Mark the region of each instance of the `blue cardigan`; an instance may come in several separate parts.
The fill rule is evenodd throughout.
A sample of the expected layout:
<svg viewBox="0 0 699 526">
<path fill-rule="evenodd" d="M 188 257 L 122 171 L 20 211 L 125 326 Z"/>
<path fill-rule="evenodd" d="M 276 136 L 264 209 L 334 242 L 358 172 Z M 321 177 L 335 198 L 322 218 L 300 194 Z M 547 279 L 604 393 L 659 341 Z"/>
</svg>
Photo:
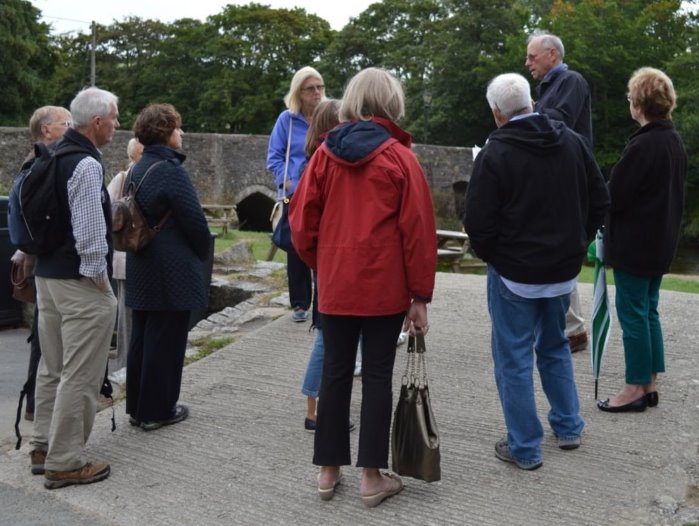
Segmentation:
<svg viewBox="0 0 699 526">
<path fill-rule="evenodd" d="M 270 135 L 267 159 L 267 169 L 273 173 L 279 197 L 292 194 L 295 190 L 302 173 L 302 168 L 306 159 L 304 147 L 309 124 L 302 115 L 285 110 L 279 116 Z M 293 122 L 291 127 L 292 131 L 289 165 L 287 177 L 291 180 L 291 187 L 288 192 L 284 192 L 283 187 L 285 161 L 289 127 L 289 122 Z"/>
</svg>

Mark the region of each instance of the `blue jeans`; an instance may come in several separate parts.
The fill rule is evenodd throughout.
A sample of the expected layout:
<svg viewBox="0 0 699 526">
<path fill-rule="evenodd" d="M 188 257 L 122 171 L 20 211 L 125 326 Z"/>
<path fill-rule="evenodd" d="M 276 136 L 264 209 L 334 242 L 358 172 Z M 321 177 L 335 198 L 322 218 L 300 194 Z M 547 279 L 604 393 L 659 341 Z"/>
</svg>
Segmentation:
<svg viewBox="0 0 699 526">
<path fill-rule="evenodd" d="M 487 281 L 489 313 L 492 321 L 491 341 L 496 383 L 508 432 L 507 437 L 511 455 L 521 463 L 537 463 L 541 461 L 541 451 L 540 444 L 543 437 L 543 428 L 537 415 L 533 381 L 534 352 L 543 389 L 550 405 L 548 416 L 549 424 L 556 435 L 562 438 L 579 437 L 585 424 L 580 415 L 579 402 L 575 383 L 570 349 L 564 333 L 566 312 L 569 306 L 569 295 L 547 298 L 527 299 L 512 293 L 503 282 L 493 267 L 489 265 Z"/>
<path fill-rule="evenodd" d="M 621 325 L 626 367 L 625 380 L 627 384 L 643 385 L 651 383 L 652 373 L 665 372 L 663 335 L 658 311 L 659 291 L 663 276 L 649 278 L 633 275 L 614 268 L 614 276 L 616 287 L 616 310 Z"/>
<path fill-rule="evenodd" d="M 310 355 L 302 388 L 302 393 L 307 396 L 317 398 L 320 390 L 324 357 L 324 351 L 323 334 L 321 329 L 316 327 L 315 332 L 315 336 L 313 348 Z"/>
</svg>

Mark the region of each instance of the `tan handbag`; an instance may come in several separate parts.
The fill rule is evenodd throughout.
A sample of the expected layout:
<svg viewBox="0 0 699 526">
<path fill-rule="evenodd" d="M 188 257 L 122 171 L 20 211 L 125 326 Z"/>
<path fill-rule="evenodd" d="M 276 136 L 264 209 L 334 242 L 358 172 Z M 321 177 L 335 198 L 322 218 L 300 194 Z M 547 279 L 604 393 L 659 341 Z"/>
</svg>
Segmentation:
<svg viewBox="0 0 699 526">
<path fill-rule="evenodd" d="M 392 470 L 398 474 L 430 482 L 441 480 L 440 455 L 440 440 L 436 422 L 431 406 L 430 394 L 428 389 L 425 356 L 426 349 L 424 336 L 419 330 L 415 336 L 410 336 L 408 342 L 408 359 L 402 381 L 400 396 L 395 410 L 391 440 L 392 458 Z"/>
</svg>

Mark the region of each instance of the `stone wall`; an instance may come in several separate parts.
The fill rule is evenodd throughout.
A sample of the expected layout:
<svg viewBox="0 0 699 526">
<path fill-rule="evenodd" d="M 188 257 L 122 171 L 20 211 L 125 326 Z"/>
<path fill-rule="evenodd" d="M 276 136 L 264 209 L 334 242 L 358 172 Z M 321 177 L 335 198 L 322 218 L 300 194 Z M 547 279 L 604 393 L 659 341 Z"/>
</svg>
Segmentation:
<svg viewBox="0 0 699 526">
<path fill-rule="evenodd" d="M 267 136 L 187 133 L 184 138 L 184 152 L 187 156 L 186 166 L 203 203 L 212 204 L 238 204 L 251 197 L 258 198 L 262 195 L 266 204 L 259 213 L 267 219 L 276 195 L 271 175 L 266 171 Z M 452 191 L 454 183 L 469 180 L 472 167 L 472 154 L 470 148 L 447 147 L 419 144 L 414 146 L 415 153 L 422 165 L 431 187 Z M 9 187 L 19 167 L 31 148 L 30 134 L 27 128 L 0 127 L 0 186 Z M 118 131 L 113 141 L 102 148 L 103 158 L 107 173 L 110 177 L 127 166 L 126 145 L 132 135 L 131 131 Z"/>
</svg>

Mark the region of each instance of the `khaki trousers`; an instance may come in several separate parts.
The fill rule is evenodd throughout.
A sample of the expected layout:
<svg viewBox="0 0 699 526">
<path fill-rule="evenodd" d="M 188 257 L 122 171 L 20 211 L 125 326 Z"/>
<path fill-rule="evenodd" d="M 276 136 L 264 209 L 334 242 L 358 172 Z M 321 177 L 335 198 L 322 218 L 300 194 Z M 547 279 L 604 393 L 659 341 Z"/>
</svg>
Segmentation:
<svg viewBox="0 0 699 526">
<path fill-rule="evenodd" d="M 570 295 L 570 306 L 566 314 L 566 321 L 565 334 L 567 338 L 585 332 L 585 322 L 582 310 L 577 283 L 576 286 Z"/>
<path fill-rule="evenodd" d="M 108 358 L 108 352 L 116 314 L 116 298 L 111 290 L 102 291 L 89 279 L 51 279 L 36 277 L 37 301 L 40 314 L 38 327 L 42 353 L 36 384 L 36 393 L 34 431 L 31 443 L 33 448 L 47 451 L 45 469 L 61 471 L 78 469 L 87 462 L 84 456 L 84 448 L 92 429 L 97 408 L 97 401 Z"/>
</svg>

